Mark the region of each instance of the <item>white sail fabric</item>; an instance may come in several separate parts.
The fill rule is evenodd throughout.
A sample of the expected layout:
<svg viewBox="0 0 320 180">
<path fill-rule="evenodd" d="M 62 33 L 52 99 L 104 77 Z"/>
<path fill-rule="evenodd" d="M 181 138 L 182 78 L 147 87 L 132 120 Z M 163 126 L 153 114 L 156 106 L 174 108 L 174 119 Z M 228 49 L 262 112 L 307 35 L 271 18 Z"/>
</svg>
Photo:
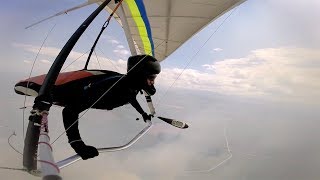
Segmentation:
<svg viewBox="0 0 320 180">
<path fill-rule="evenodd" d="M 236 6 L 247 0 L 123 0 L 122 5 L 114 15 L 116 19 L 124 29 L 129 45 L 132 54 L 148 54 L 153 56 L 160 61 L 165 59 L 185 42 L 207 25 L 214 20 Z M 101 0 L 88 0 L 88 1 L 77 6 L 60 12 L 48 18 L 46 18 L 29 26 L 30 27 L 46 20 L 86 6 L 95 3 L 102 4 Z M 105 9 L 110 13 L 111 13 L 116 6 L 115 1 L 112 0 Z"/>
<path fill-rule="evenodd" d="M 130 36 L 134 39 L 138 52 L 153 55 L 159 60 L 163 60 L 176 50 L 179 47 L 205 26 L 229 10 L 245 1 L 246 0 L 123 0 L 124 18 L 121 13 L 117 13 L 116 17 L 119 17 L 124 28 L 129 28 Z M 115 5 L 113 1 L 112 3 L 108 5 L 110 9 L 114 9 Z M 144 8 L 146 14 L 146 18 L 143 18 L 144 14 L 143 9 Z M 125 18 L 127 22 L 127 27 L 123 23 Z M 143 23 L 140 21 L 145 21 L 149 21 Z M 152 45 L 148 45 L 149 42 Z M 150 29 L 148 33 L 148 28 Z"/>
</svg>

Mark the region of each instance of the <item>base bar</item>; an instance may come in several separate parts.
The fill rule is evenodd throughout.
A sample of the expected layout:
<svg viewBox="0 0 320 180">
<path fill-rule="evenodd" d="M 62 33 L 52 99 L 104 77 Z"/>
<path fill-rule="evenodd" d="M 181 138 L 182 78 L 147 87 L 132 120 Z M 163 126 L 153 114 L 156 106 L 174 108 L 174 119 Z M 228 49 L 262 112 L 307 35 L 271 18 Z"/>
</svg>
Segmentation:
<svg viewBox="0 0 320 180">
<path fill-rule="evenodd" d="M 98 148 L 99 153 L 109 152 L 120 151 L 128 148 L 138 141 L 138 140 L 150 130 L 152 126 L 152 122 L 151 121 L 147 121 L 148 125 L 142 130 L 131 140 L 127 143 L 123 145 L 119 146 L 102 148 Z M 58 162 L 57 161 L 57 166 L 61 169 L 74 163 L 82 159 L 81 158 L 81 157 L 77 154 L 65 159 Z"/>
</svg>

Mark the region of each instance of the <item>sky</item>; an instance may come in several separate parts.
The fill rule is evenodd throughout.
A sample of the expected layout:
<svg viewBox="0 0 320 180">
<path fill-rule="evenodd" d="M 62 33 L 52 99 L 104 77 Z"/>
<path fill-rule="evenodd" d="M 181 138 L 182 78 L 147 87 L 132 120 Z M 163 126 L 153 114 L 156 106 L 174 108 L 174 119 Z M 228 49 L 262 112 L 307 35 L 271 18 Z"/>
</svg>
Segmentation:
<svg viewBox="0 0 320 180">
<path fill-rule="evenodd" d="M 188 123 L 190 127 L 184 130 L 175 128 L 155 119 L 153 128 L 131 148 L 120 152 L 105 153 L 94 159 L 78 162 L 61 170 L 61 176 L 65 179 L 126 179 L 130 180 L 161 179 L 178 180 L 182 179 L 271 180 L 315 180 L 319 178 L 320 154 L 319 132 L 320 78 L 320 24 L 316 22 L 320 17 L 320 1 L 316 0 L 295 1 L 289 0 L 249 0 L 210 24 L 183 45 L 162 63 L 162 71 L 156 81 L 157 93 L 153 98 L 158 116 L 180 119 Z M 37 75 L 46 73 L 61 48 L 76 29 L 96 6 L 90 6 L 47 21 L 28 29 L 24 28 L 41 19 L 84 2 L 77 0 L 70 0 L 65 2 L 41 1 L 23 1 L 14 0 L 3 2 L 0 8 L 0 51 L 1 55 L 0 78 L 2 90 L 0 96 L 0 113 L 2 117 L 0 121 L 0 166 L 22 168 L 22 156 L 10 148 L 7 141 L 13 130 L 17 135 L 11 138 L 12 145 L 21 151 L 23 147 L 23 110 L 18 109 L 23 106 L 24 97 L 14 93 L 13 86 L 20 80 L 28 77 L 34 60 L 37 59 L 31 75 Z M 124 144 L 145 126 L 144 122 L 135 120 L 139 115 L 128 105 L 111 111 L 90 110 L 80 121 L 81 135 L 86 143 L 98 147 L 104 147 Z M 98 45 L 95 58 L 90 64 L 91 68 L 101 68 L 124 72 L 126 68 L 126 60 L 130 55 L 123 31 L 113 20 Z M 102 12 L 80 39 L 67 60 L 64 71 L 76 70 L 84 67 L 85 56 L 81 56 L 89 50 L 107 15 Z M 61 112 L 62 108 L 52 106 L 49 117 L 50 137 L 55 140 L 63 131 Z M 53 144 L 55 160 L 60 160 L 74 154 L 64 135 Z M 39 179 L 23 172 L 7 170 L 0 170 L 0 177 L 4 179 Z M 33 99 L 27 97 L 27 105 L 31 107 Z M 138 97 L 141 104 L 147 108 L 143 101 L 143 97 Z M 28 107 L 25 112 L 25 120 L 31 108 Z M 80 59 L 69 66 L 72 61 Z"/>
</svg>

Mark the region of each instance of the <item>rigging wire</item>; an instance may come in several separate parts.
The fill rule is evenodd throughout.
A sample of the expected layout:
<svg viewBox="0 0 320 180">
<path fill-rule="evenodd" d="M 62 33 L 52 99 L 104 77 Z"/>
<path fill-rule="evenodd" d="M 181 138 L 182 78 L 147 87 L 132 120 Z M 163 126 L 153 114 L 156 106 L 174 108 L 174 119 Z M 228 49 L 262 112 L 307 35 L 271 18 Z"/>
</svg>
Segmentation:
<svg viewBox="0 0 320 180">
<path fill-rule="evenodd" d="M 86 52 L 81 55 L 69 64 L 63 69 L 61 70 L 64 71 L 70 66 L 78 60 L 89 52 L 91 51 L 89 50 L 86 51 Z M 119 71 L 119 70 L 115 64 L 109 59 L 108 59 L 111 64 L 112 65 L 113 65 L 116 70 Z M 103 55 L 105 55 L 102 49 L 98 46 L 94 47 L 97 48 L 98 48 Z M 88 39 L 92 40 L 92 39 L 85 31 L 84 33 L 87 37 Z M 101 70 L 101 66 L 99 60 L 98 61 L 98 63 Z M 94 51 L 97 59 L 98 59 L 98 56 L 97 57 L 96 51 Z"/>
<path fill-rule="evenodd" d="M 96 51 L 94 51 L 96 58 L 97 61 L 100 69 L 102 69 L 100 63 L 99 59 L 97 55 Z"/>
<path fill-rule="evenodd" d="M 86 62 L 85 65 L 84 69 L 86 70 L 87 68 L 92 54 L 95 49 L 96 46 L 103 32 L 108 26 L 110 22 L 111 19 L 116 11 L 120 6 L 121 5 L 122 5 L 123 0 L 120 0 L 112 12 L 104 23 L 94 43 L 91 49 Z"/>
<path fill-rule="evenodd" d="M 71 62 L 73 63 L 71 63 L 62 70 L 62 71 L 66 70 L 67 67 L 68 67 L 79 59 L 90 51 L 91 50 L 87 50 L 84 54 L 80 55 L 82 56 L 78 58 L 75 60 Z M 107 59 L 116 70 L 117 71 L 119 71 L 118 67 L 108 58 Z M 96 46 L 100 52 L 101 53 L 105 56 L 107 57 L 103 51 L 100 46 Z M 87 37 L 88 39 L 92 40 L 92 39 L 85 31 L 84 33 Z M 99 63 L 99 65 L 101 69 L 101 65 Z M 95 55 L 97 56 L 97 60 L 99 56 Z M 96 54 L 96 51 L 95 52 Z"/>
<path fill-rule="evenodd" d="M 11 144 L 10 140 L 12 136 L 16 136 L 16 134 L 14 130 L 13 133 L 9 136 L 7 141 L 10 147 L 16 152 L 22 156 L 24 155 L 19 151 Z M 23 168 L 15 168 L 3 166 L 0 166 L 0 169 L 6 170 L 10 170 L 21 171 L 27 172 L 27 170 Z M 0 126 L 0 127 L 4 127 L 9 128 L 6 126 Z"/>
<path fill-rule="evenodd" d="M 119 72 L 119 69 L 115 63 L 114 65 L 114 62 L 108 58 L 108 59 L 111 64 L 116 70 L 117 71 Z M 107 56 L 105 54 L 101 48 L 102 47 L 97 46 L 99 47 L 97 47 L 101 53 L 105 56 Z"/>
<path fill-rule="evenodd" d="M 7 141 L 10 147 L 16 152 L 21 155 L 24 155 L 19 151 L 11 144 L 10 140 L 12 136 L 16 136 L 16 134 L 14 130 L 13 133 L 9 136 Z"/>
<path fill-rule="evenodd" d="M 203 48 L 216 33 L 229 18 L 235 11 L 237 8 L 236 6 L 230 13 L 222 22 L 216 29 L 202 45 L 197 51 L 189 60 L 181 72 L 170 86 L 160 98 L 158 98 L 157 105 L 160 106 L 160 102 L 162 98 L 163 97 L 169 92 L 167 91 L 173 87 L 173 86 L 181 76 L 186 69 Z M 227 136 L 226 130 L 226 126 L 225 124 L 224 131 L 224 135 L 228 153 L 229 155 L 228 157 L 216 165 L 206 170 L 188 170 L 184 172 L 189 173 L 208 173 L 215 170 L 216 169 L 224 164 L 232 158 L 233 156 L 232 152 L 230 148 L 229 143 Z"/>
<path fill-rule="evenodd" d="M 32 65 L 31 70 L 29 74 L 28 80 L 31 77 L 35 64 L 41 51 L 41 50 L 50 34 L 52 32 L 56 25 L 56 22 L 47 34 L 38 51 Z M 25 108 L 23 108 L 22 118 L 23 130 L 23 141 L 24 139 L 25 133 L 25 129 L 24 125 L 25 121 Z M 27 95 L 24 95 L 24 100 L 23 107 L 26 107 L 26 103 Z M 29 80 L 27 83 L 27 92 L 28 90 L 29 84 Z"/>
<path fill-rule="evenodd" d="M 116 70 L 117 71 L 119 72 L 119 68 L 117 66 L 113 61 L 108 58 L 108 59 L 111 64 Z M 106 56 L 102 49 L 98 46 L 97 48 L 98 48 L 101 53 L 105 56 Z"/>
<path fill-rule="evenodd" d="M 233 156 L 232 152 L 230 148 L 229 143 L 227 136 L 226 127 L 227 127 L 225 123 L 224 131 L 225 143 L 226 143 L 227 151 L 229 155 L 226 159 L 222 160 L 221 162 L 214 166 L 208 169 L 204 170 L 190 170 L 184 171 L 187 173 L 208 173 L 215 170 L 216 169 L 224 164 L 232 158 Z"/>
<path fill-rule="evenodd" d="M 229 18 L 235 11 L 237 8 L 236 6 L 230 13 L 222 22 L 216 29 L 209 37 L 204 43 L 198 50 L 191 58 L 186 65 L 182 71 L 171 85 L 166 91 L 163 96 L 167 93 L 169 89 L 173 86 L 193 60 L 199 53 L 203 48 L 209 41 L 213 36 L 222 26 Z M 233 156 L 232 152 L 230 148 L 229 143 L 227 136 L 226 129 L 226 125 L 225 123 L 224 131 L 224 135 L 228 153 L 229 155 L 228 157 L 216 165 L 208 169 L 204 170 L 188 170 L 184 172 L 189 173 L 208 173 L 215 170 L 216 169 L 224 164 L 232 158 Z M 157 104 L 160 104 L 160 100 L 161 100 L 159 97 L 159 102 L 158 100 Z"/>
<path fill-rule="evenodd" d="M 16 147 L 14 147 L 10 141 L 10 140 L 13 136 L 17 136 L 16 135 L 15 131 L 11 129 L 7 126 L 0 126 L 0 128 L 5 128 L 9 130 L 10 131 L 12 131 L 12 134 L 8 137 L 7 141 L 9 145 L 13 150 L 19 154 L 24 155 L 19 151 L 18 151 Z"/>
<path fill-rule="evenodd" d="M 237 7 L 233 9 L 230 13 L 222 22 L 216 29 L 209 37 L 201 46 L 193 56 L 192 56 L 184 67 L 180 74 L 177 77 L 174 81 L 169 87 L 170 88 L 167 88 L 165 92 L 162 96 L 158 98 L 156 105 L 160 106 L 160 102 L 163 98 L 173 86 L 181 76 L 183 74 L 187 67 L 189 67 L 191 63 L 194 59 L 199 53 L 203 48 L 216 33 L 229 18 L 234 12 L 237 8 Z"/>
<path fill-rule="evenodd" d="M 90 51 L 88 49 L 87 51 L 74 60 L 63 69 L 61 71 L 63 72 L 64 71 L 70 66 L 82 57 Z"/>
</svg>

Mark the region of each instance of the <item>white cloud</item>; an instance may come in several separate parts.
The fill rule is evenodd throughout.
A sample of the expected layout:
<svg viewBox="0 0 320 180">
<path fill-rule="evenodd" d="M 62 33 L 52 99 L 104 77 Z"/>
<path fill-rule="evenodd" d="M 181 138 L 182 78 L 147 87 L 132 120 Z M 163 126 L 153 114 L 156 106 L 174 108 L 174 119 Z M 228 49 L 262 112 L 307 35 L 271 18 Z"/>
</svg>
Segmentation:
<svg viewBox="0 0 320 180">
<path fill-rule="evenodd" d="M 53 58 L 53 61 L 57 55 L 58 55 L 61 50 L 60 48 L 52 47 L 42 47 L 40 51 L 40 53 L 39 51 L 40 47 L 38 46 L 31 45 L 27 44 L 22 44 L 14 43 L 13 46 L 16 47 L 22 48 L 26 51 L 28 51 L 36 54 L 39 52 L 40 56 L 41 55 L 45 55 Z M 71 51 L 71 52 L 68 57 L 68 59 L 74 59 L 72 60 L 78 59 L 78 58 L 83 56 L 85 54 L 81 52 Z"/>
<path fill-rule="evenodd" d="M 223 49 L 219 48 L 214 48 L 213 51 L 220 52 L 218 51 L 223 51 Z"/>
<path fill-rule="evenodd" d="M 208 70 L 214 70 L 215 69 L 214 65 L 204 64 L 205 65 L 201 65 Z"/>
<path fill-rule="evenodd" d="M 117 49 L 113 51 L 114 53 L 122 57 L 123 56 L 131 55 L 130 54 L 130 52 L 128 50 L 124 49 Z"/>
<path fill-rule="evenodd" d="M 113 44 L 119 44 L 121 43 L 117 40 L 113 39 L 108 41 L 111 42 Z"/>
<path fill-rule="evenodd" d="M 71 51 L 66 62 L 64 67 L 62 69 L 67 71 L 70 70 L 77 70 L 82 69 L 86 60 L 87 55 L 84 53 L 75 51 Z M 112 70 L 123 69 L 123 63 L 120 63 L 104 57 L 99 56 L 97 61 L 96 56 L 92 56 L 89 66 L 89 68 L 95 68 L 99 69 L 100 67 L 104 69 L 108 69 Z M 36 61 L 36 67 L 40 69 L 45 70 L 49 68 L 48 65 L 53 63 L 47 59 L 51 59 L 53 61 L 60 51 L 61 49 L 53 47 L 42 47 L 40 52 L 38 53 L 41 55 L 46 56 L 46 59 L 37 60 L 42 63 L 38 65 Z M 40 48 L 39 46 L 35 46 L 26 44 L 13 44 L 13 46 L 17 47 L 22 48 L 26 51 L 36 54 L 37 54 Z M 30 64 L 34 62 L 29 60 L 24 60 L 24 62 Z M 126 53 L 122 51 L 126 51 L 124 50 L 120 50 L 124 55 Z M 47 66 L 42 66 L 42 65 L 46 65 Z"/>
<path fill-rule="evenodd" d="M 28 60 L 23 60 L 24 63 L 31 64 L 32 62 Z"/>
<path fill-rule="evenodd" d="M 39 61 L 45 64 L 51 64 L 51 61 L 44 59 L 43 59 Z"/>
<path fill-rule="evenodd" d="M 117 48 L 119 49 L 123 49 L 126 48 L 122 45 L 118 45 Z"/>
<path fill-rule="evenodd" d="M 175 82 L 174 87 L 203 90 L 221 93 L 223 94 L 234 95 L 282 100 L 291 100 L 305 102 L 314 102 L 315 97 L 320 97 L 319 88 L 320 90 L 320 53 L 316 49 L 294 48 L 295 47 L 271 48 L 254 50 L 246 57 L 235 59 L 227 59 L 211 64 L 202 65 L 209 71 L 203 72 L 193 69 L 185 69 L 181 75 L 182 69 L 174 68 L 172 69 L 164 68 L 159 76 L 158 81 L 161 85 L 165 85 L 169 86 L 179 77 L 179 79 Z M 89 66 L 92 68 L 100 68 L 118 71 L 125 73 L 126 69 L 126 61 L 122 59 L 115 61 L 102 57 L 98 57 L 99 63 L 96 59 L 92 59 Z M 54 58 L 61 49 L 50 47 L 43 47 L 40 54 Z M 38 53 L 39 47 L 21 44 L 14 44 L 31 52 Z M 84 53 L 72 51 L 68 59 L 73 60 L 79 59 Z M 75 70 L 83 67 L 83 58 L 80 63 L 71 65 L 67 70 Z M 124 49 L 113 51 L 121 56 L 127 56 L 130 52 Z M 45 64 L 50 64 L 50 60 L 40 60 Z"/>
<path fill-rule="evenodd" d="M 37 54 L 39 51 L 39 53 L 40 54 L 44 54 L 50 56 L 57 56 L 60 51 L 61 50 L 53 47 L 42 47 L 40 53 L 39 50 L 40 48 L 40 46 L 36 46 L 27 44 L 23 44 L 13 43 L 12 45 L 15 47 L 23 48 L 24 50 L 35 53 Z"/>
<path fill-rule="evenodd" d="M 270 48 L 266 49 L 259 49 L 251 52 L 247 57 L 236 59 L 226 59 L 222 61 L 216 62 L 210 65 L 209 64 L 203 65 L 206 69 L 211 70 L 211 74 L 191 69 L 186 69 L 174 86 L 179 87 L 204 90 L 234 95 L 239 95 L 253 97 L 259 97 L 285 100 L 314 101 L 314 97 L 320 97 L 319 88 L 320 90 L 320 52 L 314 49 L 294 48 Z M 181 73 L 182 69 L 164 69 L 160 76 L 164 79 L 160 83 L 171 84 L 177 77 Z"/>
</svg>

